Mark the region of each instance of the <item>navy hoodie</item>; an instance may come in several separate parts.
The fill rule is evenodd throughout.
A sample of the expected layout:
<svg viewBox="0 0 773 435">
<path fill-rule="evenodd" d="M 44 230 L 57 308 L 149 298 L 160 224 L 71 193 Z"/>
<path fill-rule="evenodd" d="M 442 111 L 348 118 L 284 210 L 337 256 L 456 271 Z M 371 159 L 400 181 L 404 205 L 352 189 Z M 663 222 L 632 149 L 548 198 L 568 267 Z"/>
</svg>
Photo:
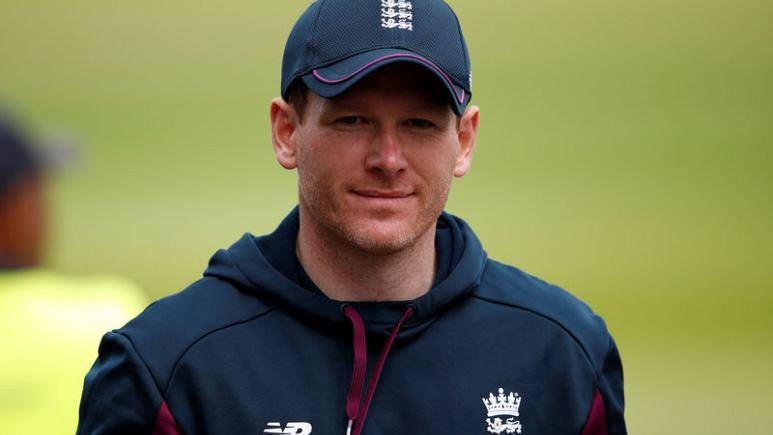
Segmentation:
<svg viewBox="0 0 773 435">
<path fill-rule="evenodd" d="M 77 434 L 347 434 L 379 435 L 428 433 L 470 435 L 491 433 L 600 435 L 624 433 L 622 369 L 617 349 L 601 318 L 569 293 L 510 266 L 488 259 L 473 231 L 462 220 L 444 213 L 438 220 L 436 242 L 438 265 L 436 282 L 427 294 L 410 302 L 348 303 L 330 300 L 310 281 L 294 255 L 299 216 L 296 208 L 272 234 L 263 237 L 245 236 L 228 249 L 217 251 L 202 278 L 180 293 L 158 300 L 128 325 L 104 335 L 96 362 L 86 377 Z"/>
</svg>

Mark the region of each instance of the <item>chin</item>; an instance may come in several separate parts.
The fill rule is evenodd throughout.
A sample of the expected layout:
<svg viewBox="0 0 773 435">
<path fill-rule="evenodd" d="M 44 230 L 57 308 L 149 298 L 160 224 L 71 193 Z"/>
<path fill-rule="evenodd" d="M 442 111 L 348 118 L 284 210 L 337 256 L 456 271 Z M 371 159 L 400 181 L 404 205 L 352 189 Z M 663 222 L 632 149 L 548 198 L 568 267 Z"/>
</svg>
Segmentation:
<svg viewBox="0 0 773 435">
<path fill-rule="evenodd" d="M 344 245 L 348 245 L 364 253 L 375 255 L 385 255 L 398 253 L 414 247 L 422 236 L 431 230 L 434 239 L 434 230 L 437 217 L 432 213 L 401 210 L 364 210 L 360 207 L 334 207 L 324 208 L 308 207 L 309 214 L 323 232 Z"/>
<path fill-rule="evenodd" d="M 418 228 L 401 221 L 388 221 L 364 219 L 359 219 L 339 226 L 339 235 L 349 244 L 364 252 L 372 254 L 391 254 L 399 252 L 414 246 L 426 228 Z"/>
<path fill-rule="evenodd" d="M 362 251 L 370 254 L 381 255 L 392 254 L 403 251 L 415 244 L 416 238 L 395 236 L 387 238 L 385 237 L 370 237 L 366 235 L 353 235 L 348 241 Z"/>
</svg>

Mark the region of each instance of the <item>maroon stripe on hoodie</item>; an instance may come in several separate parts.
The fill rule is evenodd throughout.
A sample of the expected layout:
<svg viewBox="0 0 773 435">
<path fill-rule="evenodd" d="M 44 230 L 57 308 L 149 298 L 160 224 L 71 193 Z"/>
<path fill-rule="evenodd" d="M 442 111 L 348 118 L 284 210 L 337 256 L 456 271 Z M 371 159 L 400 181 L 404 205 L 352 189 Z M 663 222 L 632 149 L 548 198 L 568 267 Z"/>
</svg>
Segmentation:
<svg viewBox="0 0 773 435">
<path fill-rule="evenodd" d="M 165 401 L 161 405 L 158 412 L 156 421 L 153 430 L 152 435 L 178 435 L 180 434 L 175 421 Z"/>
<path fill-rule="evenodd" d="M 606 420 L 606 413 L 602 397 L 599 391 L 596 390 L 593 401 L 582 435 L 608 435 Z"/>
</svg>

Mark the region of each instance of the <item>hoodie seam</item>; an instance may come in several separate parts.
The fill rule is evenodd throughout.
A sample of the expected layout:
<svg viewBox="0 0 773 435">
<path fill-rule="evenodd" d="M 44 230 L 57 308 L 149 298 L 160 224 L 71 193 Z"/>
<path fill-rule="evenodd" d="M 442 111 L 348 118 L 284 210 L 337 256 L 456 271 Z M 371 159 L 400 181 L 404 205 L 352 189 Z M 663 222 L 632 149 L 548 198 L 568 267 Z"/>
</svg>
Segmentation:
<svg viewBox="0 0 773 435">
<path fill-rule="evenodd" d="M 132 350 L 140 361 L 141 361 L 145 369 L 150 376 L 163 402 L 167 401 L 166 400 L 166 393 L 161 387 L 156 375 L 154 375 L 153 371 L 138 350 L 134 342 L 131 337 L 127 334 L 118 330 L 113 332 L 127 340 Z"/>
<path fill-rule="evenodd" d="M 166 396 L 173 383 L 178 368 L 182 360 L 193 347 L 205 338 L 217 332 L 236 326 L 256 320 L 278 309 L 275 307 L 271 307 L 265 311 L 252 317 L 224 325 L 211 330 L 203 334 L 191 342 L 180 355 L 175 362 L 170 373 L 169 378 L 163 391 L 163 395 Z"/>
<path fill-rule="evenodd" d="M 250 278 L 240 266 L 238 262 L 234 257 L 230 250 L 225 250 L 227 251 L 224 251 L 230 261 L 230 262 L 239 272 L 242 276 L 248 280 L 252 286 L 257 288 L 258 287 L 255 283 L 254 284 Z"/>
<path fill-rule="evenodd" d="M 607 366 L 607 362 L 614 348 L 613 338 L 612 338 L 611 334 L 608 334 L 607 341 L 607 348 L 604 354 L 603 360 L 601 362 L 601 367 L 598 375 L 596 381 L 596 389 L 601 393 L 603 398 L 604 394 L 602 390 L 601 382 L 604 375 L 604 371 Z"/>
<path fill-rule="evenodd" d="M 582 352 L 586 362 L 591 369 L 594 375 L 594 384 L 598 384 L 600 377 L 600 369 L 595 366 L 587 348 L 583 345 L 581 340 L 567 327 L 557 320 L 535 310 L 511 303 L 495 300 L 479 295 L 473 295 L 470 297 L 497 305 L 510 307 L 533 314 L 546 320 L 556 325 L 568 335 L 572 338 L 572 340 Z M 609 352 L 608 348 L 605 355 Z"/>
<path fill-rule="evenodd" d="M 139 361 L 151 380 L 161 400 L 160 404 L 167 403 L 168 408 L 169 405 L 163 393 L 156 376 L 137 348 L 134 342 L 129 335 L 119 330 L 112 330 L 103 336 L 103 342 L 111 335 L 117 337 L 114 339 L 120 340 L 121 347 L 125 346 Z M 80 422 L 76 430 L 76 434 L 82 434 L 82 424 L 89 425 L 93 425 L 96 417 L 99 413 L 95 411 L 84 415 L 83 412 L 83 407 L 85 403 L 89 402 L 93 399 L 92 392 L 102 386 L 106 379 L 95 382 L 89 389 L 88 375 L 87 375 L 79 414 Z M 94 409 L 99 410 L 101 405 L 99 405 Z M 102 358 L 101 351 L 98 360 Z M 171 409 L 168 411 L 173 415 Z M 92 367 L 92 371 L 96 368 Z M 90 370 L 89 374 L 93 373 Z"/>
</svg>

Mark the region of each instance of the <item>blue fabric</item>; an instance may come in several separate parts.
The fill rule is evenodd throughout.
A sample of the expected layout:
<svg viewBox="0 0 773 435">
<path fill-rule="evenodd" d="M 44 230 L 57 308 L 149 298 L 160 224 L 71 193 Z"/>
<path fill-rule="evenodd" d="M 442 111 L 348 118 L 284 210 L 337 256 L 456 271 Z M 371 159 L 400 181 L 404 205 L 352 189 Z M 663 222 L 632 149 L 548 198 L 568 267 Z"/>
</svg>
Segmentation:
<svg viewBox="0 0 773 435">
<path fill-rule="evenodd" d="M 281 95 L 286 99 L 291 85 L 300 79 L 317 94 L 327 98 L 341 94 L 369 73 L 393 61 L 409 61 L 408 56 L 437 76 L 447 89 L 451 106 L 457 115 L 462 115 L 471 97 L 471 64 L 467 46 L 455 12 L 442 0 L 396 1 L 324 0 L 313 2 L 296 22 L 288 38 L 284 52 L 282 66 Z M 384 62 L 384 55 L 402 53 L 405 57 Z"/>
<path fill-rule="evenodd" d="M 147 433 L 136 420 L 153 416 L 164 399 L 183 434 L 263 433 L 270 423 L 306 422 L 312 425 L 314 434 L 344 434 L 346 429 L 346 395 L 352 371 L 352 328 L 341 310 L 341 304 L 303 286 L 276 267 L 278 250 L 261 251 L 261 247 L 293 247 L 299 217 L 294 210 L 273 234 L 259 238 L 247 234 L 228 249 L 216 252 L 202 278 L 180 293 L 158 301 L 122 329 L 105 337 L 98 361 L 86 379 L 78 434 L 115 433 Z M 417 310 L 398 334 L 382 374 L 363 432 L 368 435 L 416 433 L 484 434 L 498 416 L 489 416 L 483 398 L 516 392 L 521 400 L 518 417 L 501 416 L 501 422 L 516 418 L 524 434 L 581 434 L 596 391 L 602 392 L 610 435 L 624 434 L 622 367 L 615 345 L 602 320 L 583 303 L 561 289 L 516 269 L 488 259 L 473 231 L 460 219 L 443 213 L 438 224 L 438 248 L 447 267 L 429 293 L 413 301 L 357 304 L 368 331 L 368 361 L 375 361 L 389 331 L 409 303 Z"/>
</svg>

